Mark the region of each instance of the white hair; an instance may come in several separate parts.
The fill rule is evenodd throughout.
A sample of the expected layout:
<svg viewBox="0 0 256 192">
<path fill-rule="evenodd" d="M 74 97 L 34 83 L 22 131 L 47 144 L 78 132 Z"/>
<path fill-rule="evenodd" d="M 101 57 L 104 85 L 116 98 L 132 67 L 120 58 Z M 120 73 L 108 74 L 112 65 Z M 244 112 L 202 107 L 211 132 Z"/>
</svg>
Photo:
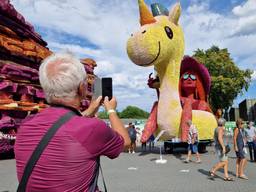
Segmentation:
<svg viewBox="0 0 256 192">
<path fill-rule="evenodd" d="M 219 118 L 218 121 L 218 126 L 224 126 L 226 122 L 227 121 L 223 118 Z"/>
<path fill-rule="evenodd" d="M 79 84 L 86 79 L 86 72 L 84 67 L 76 57 L 70 53 L 55 53 L 45 59 L 40 66 L 39 71 L 39 77 L 40 83 L 43 89 L 48 103 L 51 103 L 54 98 L 70 100 L 76 97 L 78 92 Z"/>
<path fill-rule="evenodd" d="M 254 126 L 254 122 L 253 121 L 249 121 L 249 126 Z"/>
</svg>

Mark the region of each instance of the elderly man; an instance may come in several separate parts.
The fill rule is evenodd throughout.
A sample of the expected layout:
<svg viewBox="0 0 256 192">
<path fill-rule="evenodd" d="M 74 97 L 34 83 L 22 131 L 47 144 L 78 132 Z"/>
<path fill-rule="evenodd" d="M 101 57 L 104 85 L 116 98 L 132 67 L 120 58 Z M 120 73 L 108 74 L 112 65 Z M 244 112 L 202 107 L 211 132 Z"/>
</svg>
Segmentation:
<svg viewBox="0 0 256 192">
<path fill-rule="evenodd" d="M 32 172 L 28 180 L 26 187 L 26 191 L 47 192 L 52 191 L 57 192 L 70 191 L 75 192 L 88 191 L 92 191 L 92 186 L 95 181 L 94 177 L 98 166 L 98 158 L 103 155 L 112 159 L 117 157 L 122 152 L 124 148 L 130 145 L 130 140 L 127 131 L 115 112 L 117 104 L 115 97 L 109 101 L 107 97 L 104 100 L 104 106 L 109 115 L 110 122 L 112 128 L 108 127 L 104 122 L 96 118 L 93 118 L 101 103 L 102 97 L 97 98 L 83 114 L 79 111 L 80 105 L 80 101 L 84 98 L 86 89 L 86 73 L 84 68 L 78 59 L 67 53 L 58 53 L 46 58 L 41 65 L 39 71 L 39 76 L 41 85 L 45 93 L 47 101 L 51 106 L 24 122 L 20 127 L 17 136 L 15 148 L 17 175 L 20 182 L 26 165 L 31 155 L 42 138 L 48 130 L 54 124 L 64 115 L 73 111 L 74 116 L 61 126 L 55 134 L 41 155 Z"/>
<path fill-rule="evenodd" d="M 254 124 L 251 120 L 248 125 L 247 129 L 245 129 L 245 133 L 247 141 L 247 144 L 249 149 L 250 157 L 250 161 L 253 162 L 253 161 L 256 162 L 256 127 L 255 129 Z"/>
</svg>

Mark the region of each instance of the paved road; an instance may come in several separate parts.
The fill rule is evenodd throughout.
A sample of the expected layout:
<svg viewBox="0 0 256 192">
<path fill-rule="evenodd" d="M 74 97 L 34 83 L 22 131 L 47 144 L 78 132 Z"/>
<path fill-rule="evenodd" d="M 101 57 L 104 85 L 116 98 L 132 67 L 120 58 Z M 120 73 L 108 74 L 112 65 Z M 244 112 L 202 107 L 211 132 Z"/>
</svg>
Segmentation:
<svg viewBox="0 0 256 192">
<path fill-rule="evenodd" d="M 216 178 L 212 181 L 208 176 L 208 171 L 215 162 L 216 160 L 212 147 L 208 148 L 208 153 L 202 154 L 203 164 L 198 164 L 194 163 L 184 164 L 182 160 L 186 159 L 184 154 L 168 155 L 162 156 L 169 161 L 165 164 L 160 165 L 155 163 L 155 160 L 159 158 L 158 153 L 140 153 L 132 154 L 122 153 L 118 160 L 110 160 L 103 157 L 101 161 L 104 174 L 108 189 L 111 192 L 256 192 L 256 163 L 248 162 L 246 173 L 249 177 L 249 181 L 237 179 L 233 182 L 225 182 L 220 178 Z M 0 192 L 7 191 L 14 192 L 17 186 L 17 183 L 15 171 L 15 160 L 0 160 Z M 229 169 L 230 167 L 230 173 L 234 178 L 235 164 L 235 157 L 232 152 L 229 159 L 230 161 Z M 223 172 L 218 172 L 218 176 L 223 176 Z M 100 187 L 102 183 L 99 180 Z"/>
</svg>

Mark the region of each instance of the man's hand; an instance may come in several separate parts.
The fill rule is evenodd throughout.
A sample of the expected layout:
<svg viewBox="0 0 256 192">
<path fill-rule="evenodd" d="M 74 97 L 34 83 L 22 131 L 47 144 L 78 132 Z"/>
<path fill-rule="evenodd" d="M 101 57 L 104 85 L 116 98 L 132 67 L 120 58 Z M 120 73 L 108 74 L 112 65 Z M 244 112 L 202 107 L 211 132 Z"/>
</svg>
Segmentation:
<svg viewBox="0 0 256 192">
<path fill-rule="evenodd" d="M 109 99 L 110 98 L 106 97 L 104 99 L 104 107 L 106 111 L 107 111 L 109 115 L 109 119 L 111 126 L 111 128 L 115 131 L 121 136 L 123 137 L 124 141 L 124 149 L 129 146 L 130 146 L 131 142 L 127 129 L 125 128 L 123 123 L 122 122 L 119 118 L 117 114 L 116 112 L 115 114 L 115 110 L 117 106 L 117 102 L 115 97 L 111 97 L 113 98 L 109 101 Z"/>
<path fill-rule="evenodd" d="M 117 106 L 117 102 L 115 97 L 111 97 L 113 98 L 109 101 L 109 99 L 110 98 L 106 97 L 104 99 L 104 106 L 106 111 L 108 111 L 112 109 L 115 110 Z"/>
<path fill-rule="evenodd" d="M 83 116 L 92 117 L 94 117 L 98 110 L 101 104 L 102 96 L 99 96 L 96 100 L 92 100 L 88 108 L 89 109 L 87 109 L 83 112 L 82 113 Z"/>
<path fill-rule="evenodd" d="M 151 88 L 156 88 L 156 89 L 160 87 L 160 83 L 158 78 L 155 78 L 155 79 L 151 77 L 152 75 L 152 73 L 150 73 L 148 80 L 148 81 L 147 85 Z"/>
</svg>

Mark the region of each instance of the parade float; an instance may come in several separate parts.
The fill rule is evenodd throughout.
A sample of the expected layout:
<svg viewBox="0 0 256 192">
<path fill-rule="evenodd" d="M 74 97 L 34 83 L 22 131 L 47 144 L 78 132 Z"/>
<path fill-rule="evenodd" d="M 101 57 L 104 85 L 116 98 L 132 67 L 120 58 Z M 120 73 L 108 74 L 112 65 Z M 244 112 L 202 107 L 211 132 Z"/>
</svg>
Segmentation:
<svg viewBox="0 0 256 192">
<path fill-rule="evenodd" d="M 34 27 L 24 19 L 24 17 L 11 5 L 9 0 L 1 0 L 0 3 L 0 157 L 7 154 L 13 154 L 13 149 L 15 141 L 15 136 L 21 121 L 29 115 L 37 112 L 47 107 L 43 91 L 39 83 L 39 76 L 38 72 L 41 61 L 52 53 L 47 47 L 47 43 L 43 40 L 39 34 L 35 32 Z M 93 71 L 96 64 L 94 60 L 88 58 L 86 59 L 81 59 L 81 63 L 83 63 L 88 74 L 87 79 L 87 86 L 88 94 L 86 99 L 82 103 L 82 108 L 85 109 L 87 108 L 91 99 L 92 91 L 92 86 L 95 76 Z"/>
<path fill-rule="evenodd" d="M 86 94 L 86 98 L 82 101 L 81 106 L 81 111 L 82 111 L 88 108 L 93 96 L 93 85 L 97 77 L 94 72 L 95 67 L 97 67 L 97 65 L 96 61 L 90 58 L 80 59 L 81 62 L 84 66 L 87 74 L 86 85 L 86 90 L 87 90 Z"/>
<path fill-rule="evenodd" d="M 39 111 L 47 106 L 45 103 L 43 92 L 39 84 L 39 80 L 38 71 L 40 63 L 44 58 L 51 54 L 51 51 L 46 47 L 47 43 L 42 39 L 40 35 L 36 33 L 32 25 L 26 21 L 22 15 L 18 13 L 8 0 L 2 0 L 0 3 L 0 76 L 0 129 L 1 133 L 0 146 L 0 154 L 8 153 L 12 153 L 15 140 L 15 135 L 22 120 L 30 114 Z"/>
<path fill-rule="evenodd" d="M 127 53 L 132 62 L 139 66 L 144 67 L 153 66 L 157 74 L 155 79 L 150 77 L 148 83 L 149 87 L 158 89 L 158 101 L 154 103 L 150 116 L 146 124 L 144 133 L 142 136 L 142 142 L 147 140 L 154 132 L 156 136 L 160 131 L 164 132 L 160 139 L 170 142 L 172 147 L 176 143 L 185 144 L 187 139 L 189 127 L 185 124 L 188 120 L 192 120 L 193 124 L 197 127 L 199 134 L 199 139 L 201 144 L 206 144 L 212 141 L 214 130 L 217 126 L 217 122 L 215 117 L 212 113 L 209 105 L 207 101 L 210 88 L 210 76 L 208 71 L 204 65 L 199 63 L 194 59 L 190 57 L 184 57 L 184 48 L 185 44 L 183 31 L 179 23 L 179 19 L 181 12 L 181 7 L 179 3 L 174 6 L 170 13 L 160 6 L 155 3 L 152 7 L 152 14 L 143 0 L 138 0 L 139 4 L 140 18 L 141 27 L 137 32 L 132 34 L 127 43 Z"/>
</svg>

